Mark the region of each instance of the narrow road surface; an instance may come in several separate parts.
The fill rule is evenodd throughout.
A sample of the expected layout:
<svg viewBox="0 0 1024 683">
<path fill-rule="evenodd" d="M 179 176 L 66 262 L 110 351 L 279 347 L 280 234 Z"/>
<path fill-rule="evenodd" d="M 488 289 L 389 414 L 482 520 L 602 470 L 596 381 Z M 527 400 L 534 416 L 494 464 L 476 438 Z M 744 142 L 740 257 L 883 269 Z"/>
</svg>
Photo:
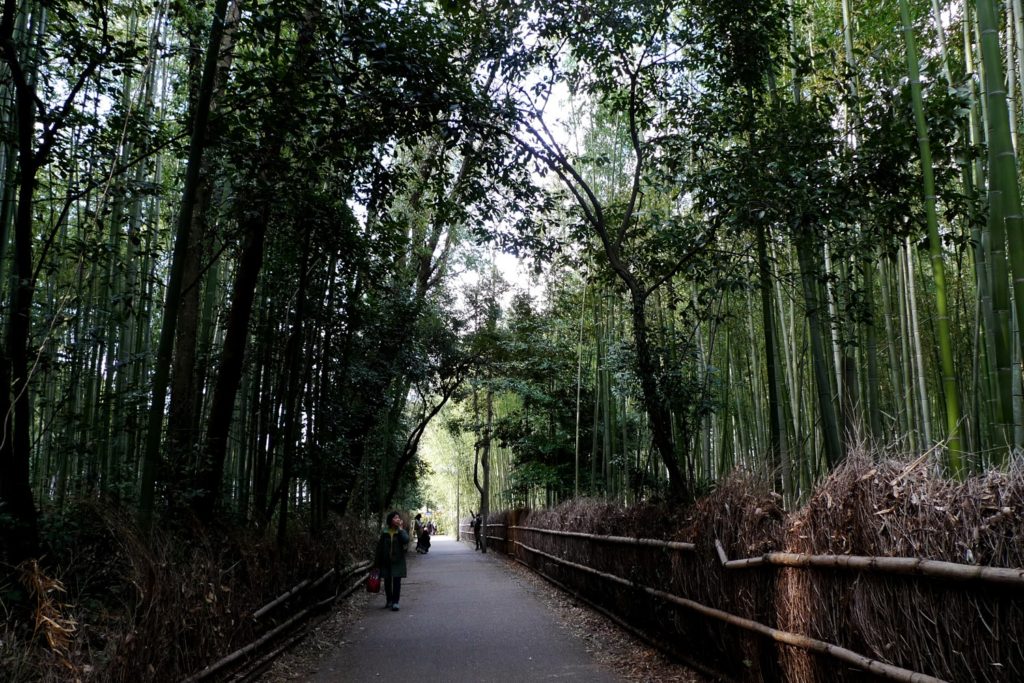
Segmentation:
<svg viewBox="0 0 1024 683">
<path fill-rule="evenodd" d="M 611 683 L 622 680 L 599 666 L 571 634 L 561 629 L 548 609 L 501 565 L 502 559 L 473 551 L 469 545 L 444 537 L 435 537 L 428 555 L 409 552 L 409 576 L 403 580 L 399 613 L 384 609 L 384 590 L 370 601 L 360 620 L 354 623 L 334 655 L 327 658 L 312 680 L 317 683 L 384 681 L 389 683 L 414 682 L 482 682 L 583 681 L 590 683 Z"/>
</svg>

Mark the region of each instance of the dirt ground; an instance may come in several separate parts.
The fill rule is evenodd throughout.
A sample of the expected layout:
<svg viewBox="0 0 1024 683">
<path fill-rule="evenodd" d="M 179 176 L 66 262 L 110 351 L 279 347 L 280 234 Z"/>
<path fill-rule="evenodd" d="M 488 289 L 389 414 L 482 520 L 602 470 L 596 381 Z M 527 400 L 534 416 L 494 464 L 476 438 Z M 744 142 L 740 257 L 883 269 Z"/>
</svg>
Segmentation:
<svg viewBox="0 0 1024 683">
<path fill-rule="evenodd" d="M 525 584 L 535 594 L 543 597 L 543 602 L 562 625 L 586 643 L 586 649 L 603 665 L 630 683 L 704 683 L 711 680 L 671 660 L 622 629 L 608 618 L 575 599 L 515 562 L 499 558 L 511 579 Z M 339 603 L 332 614 L 313 629 L 295 648 L 276 659 L 270 669 L 258 680 L 262 683 L 281 683 L 307 680 L 317 669 L 321 661 L 345 640 L 346 634 L 357 620 L 370 596 L 365 591 L 358 591 Z"/>
</svg>

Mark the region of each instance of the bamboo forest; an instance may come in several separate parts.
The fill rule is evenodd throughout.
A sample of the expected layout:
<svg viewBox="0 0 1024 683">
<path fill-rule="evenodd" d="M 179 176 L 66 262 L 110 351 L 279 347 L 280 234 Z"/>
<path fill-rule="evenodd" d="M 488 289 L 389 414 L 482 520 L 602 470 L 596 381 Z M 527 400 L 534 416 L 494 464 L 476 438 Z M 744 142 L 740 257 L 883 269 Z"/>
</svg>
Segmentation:
<svg viewBox="0 0 1024 683">
<path fill-rule="evenodd" d="M 348 583 L 365 578 L 387 510 L 398 510 L 410 532 L 421 514 L 458 548 L 483 544 L 483 560 L 526 567 L 624 623 L 713 681 L 1024 681 L 1024 218 L 1020 153 L 1024 134 L 1024 2 L 1018 0 L 3 0 L 0 21 L 0 416 L 0 681 L 256 680 L 209 667 L 251 642 L 275 646 L 261 607 L 278 596 L 293 612 L 338 609 Z M 409 576 L 448 556 L 411 556 Z"/>
</svg>

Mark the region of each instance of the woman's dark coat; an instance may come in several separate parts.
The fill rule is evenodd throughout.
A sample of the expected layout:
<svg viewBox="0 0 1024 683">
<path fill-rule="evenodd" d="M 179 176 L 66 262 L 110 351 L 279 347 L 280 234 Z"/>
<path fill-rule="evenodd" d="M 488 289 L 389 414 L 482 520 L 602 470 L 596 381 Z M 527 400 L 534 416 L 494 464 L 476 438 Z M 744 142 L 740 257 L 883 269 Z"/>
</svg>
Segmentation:
<svg viewBox="0 0 1024 683">
<path fill-rule="evenodd" d="M 406 559 L 406 552 L 410 538 L 408 532 L 403 529 L 398 529 L 393 534 L 388 530 L 383 531 L 378 541 L 375 556 L 375 566 L 379 568 L 382 577 L 392 577 L 403 578 L 407 576 Z"/>
</svg>

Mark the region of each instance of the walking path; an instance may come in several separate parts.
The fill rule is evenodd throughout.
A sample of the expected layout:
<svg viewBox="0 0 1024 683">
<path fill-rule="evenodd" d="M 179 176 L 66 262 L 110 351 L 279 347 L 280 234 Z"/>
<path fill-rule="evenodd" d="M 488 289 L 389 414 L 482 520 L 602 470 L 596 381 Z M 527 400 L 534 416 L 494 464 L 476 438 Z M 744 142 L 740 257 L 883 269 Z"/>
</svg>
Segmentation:
<svg viewBox="0 0 1024 683">
<path fill-rule="evenodd" d="M 560 627 L 549 610 L 501 566 L 502 559 L 473 551 L 471 547 L 447 537 L 434 537 L 430 552 L 424 556 L 409 550 L 409 576 L 403 580 L 399 612 L 385 611 L 383 590 L 369 602 L 359 620 L 351 628 L 333 656 L 326 659 L 312 681 L 322 683 L 378 681 L 427 683 L 565 681 L 585 681 L 589 683 L 614 683 L 622 679 L 600 667 L 586 652 L 582 643 Z"/>
</svg>

